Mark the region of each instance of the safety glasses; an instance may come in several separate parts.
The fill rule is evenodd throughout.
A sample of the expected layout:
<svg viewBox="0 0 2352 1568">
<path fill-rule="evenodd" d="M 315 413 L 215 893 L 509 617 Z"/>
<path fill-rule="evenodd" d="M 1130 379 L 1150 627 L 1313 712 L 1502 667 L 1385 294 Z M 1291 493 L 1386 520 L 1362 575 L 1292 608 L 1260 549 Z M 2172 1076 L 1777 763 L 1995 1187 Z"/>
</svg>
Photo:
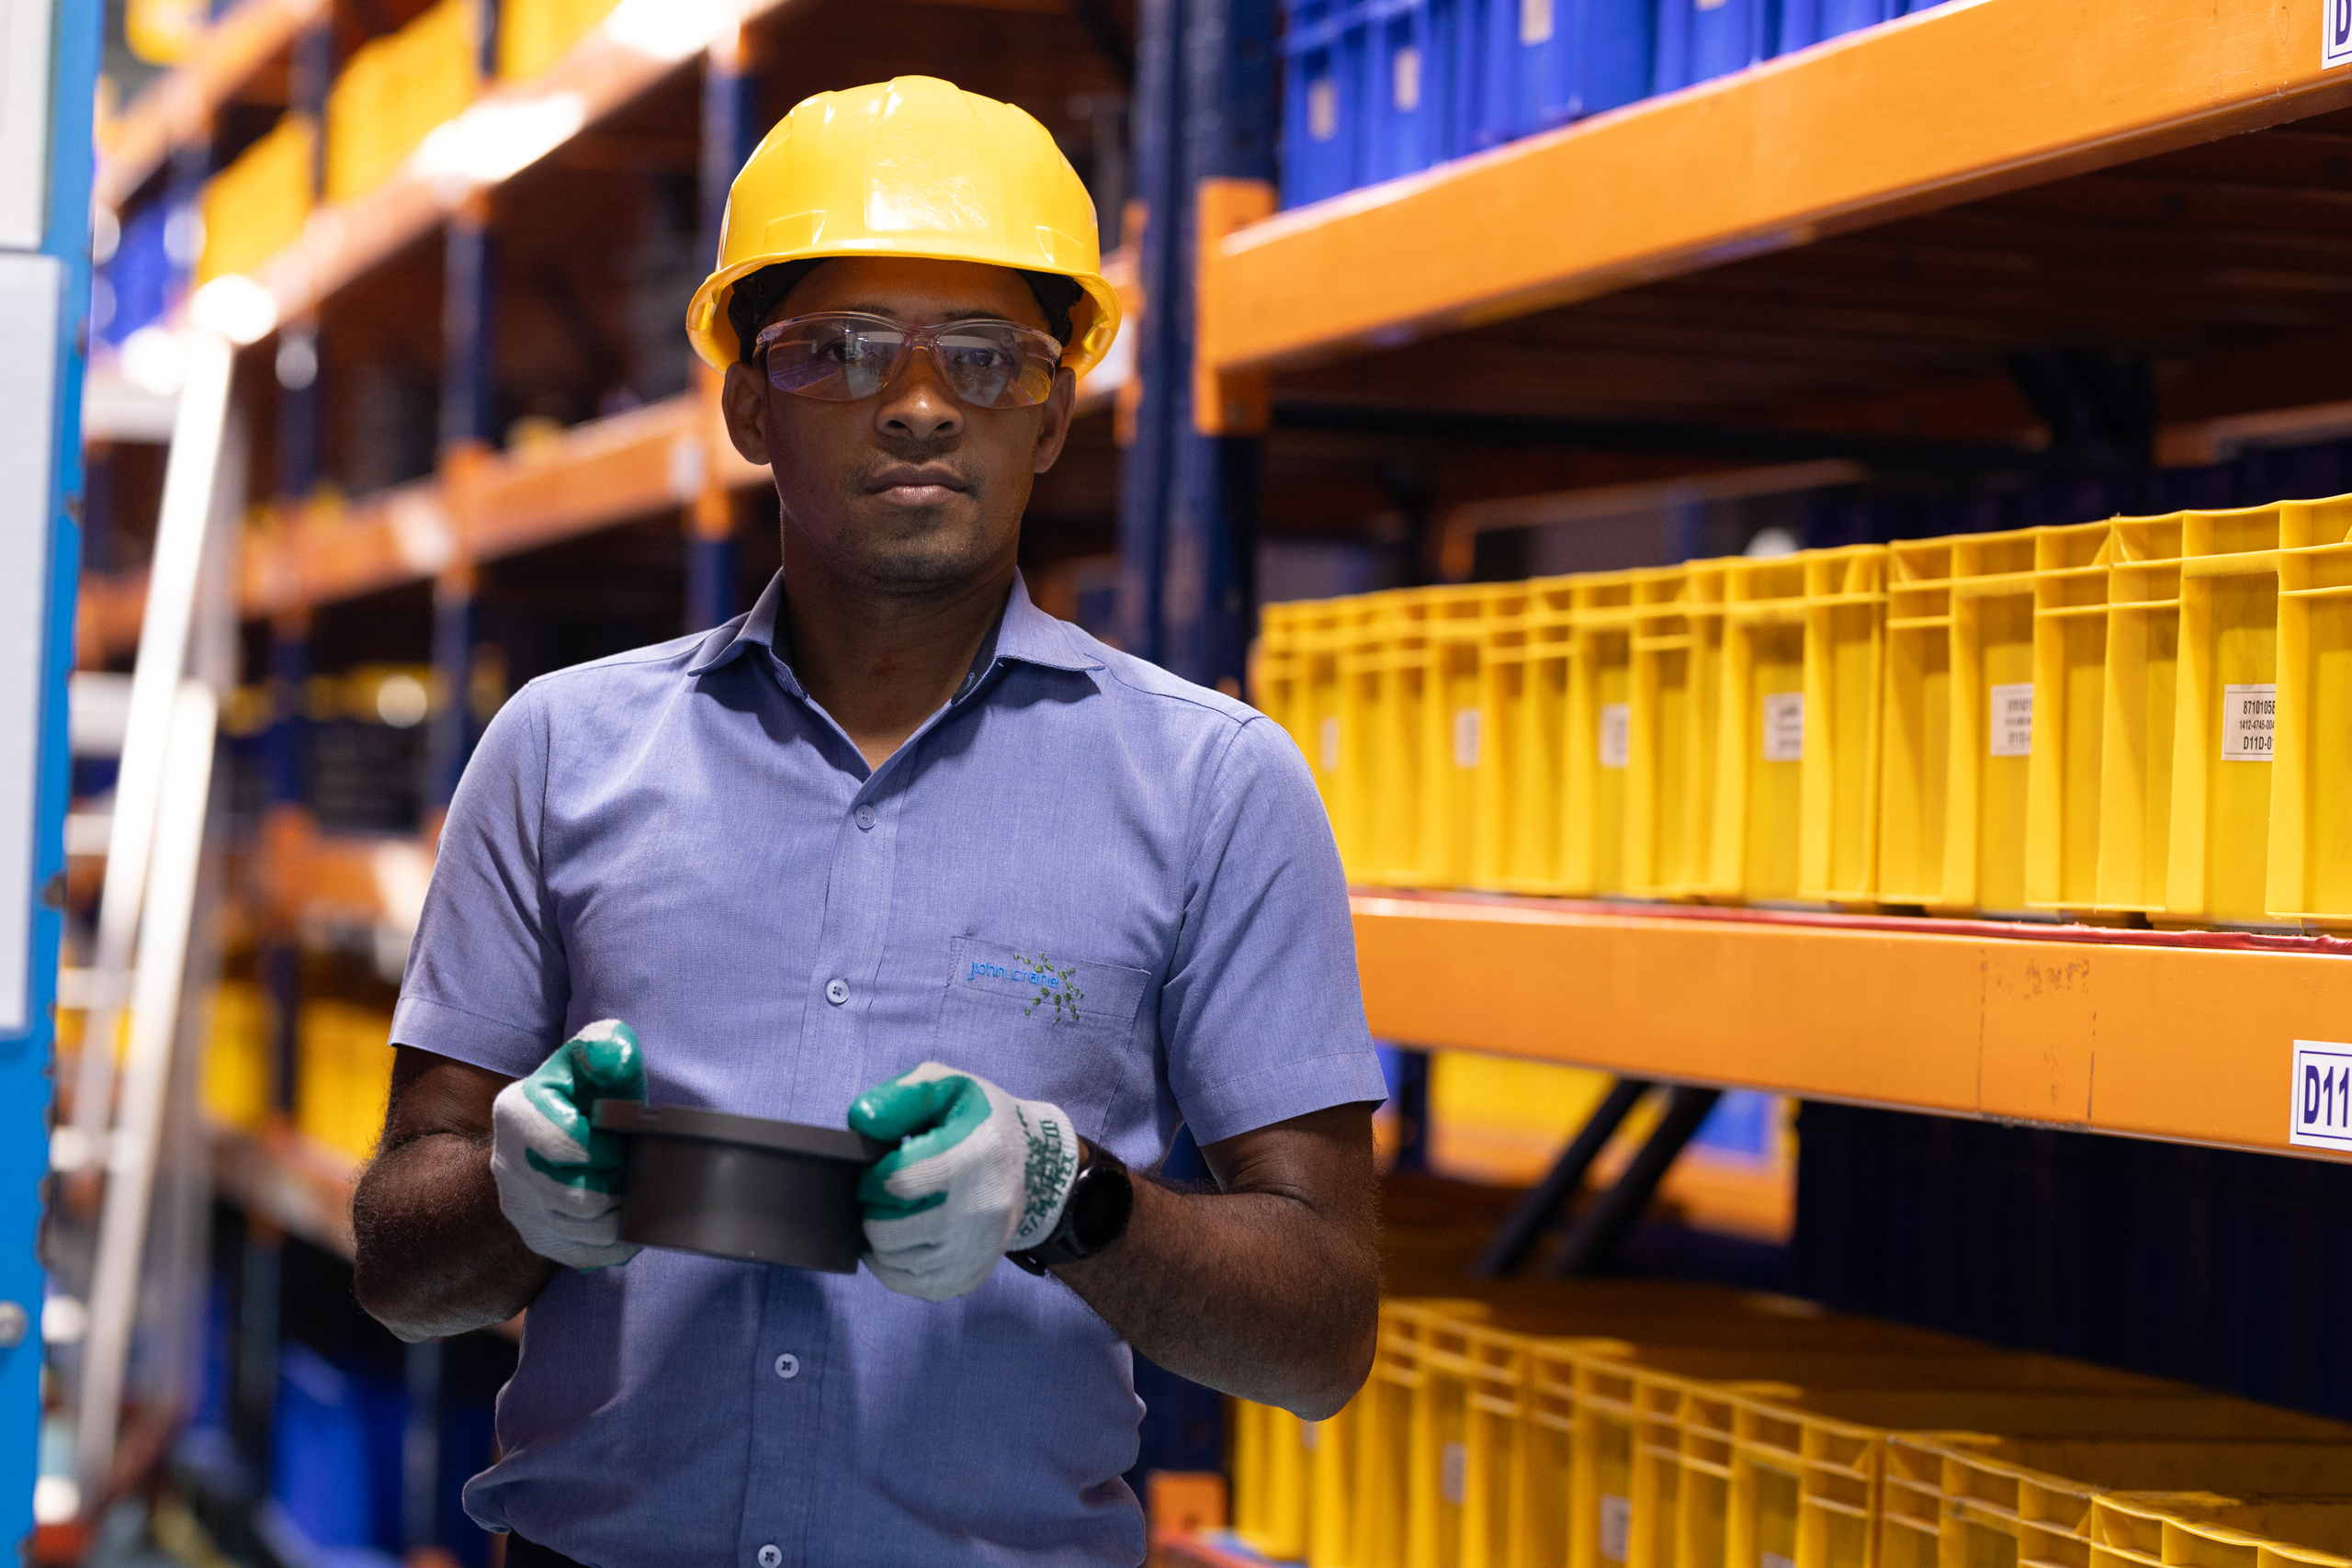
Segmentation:
<svg viewBox="0 0 2352 1568">
<path fill-rule="evenodd" d="M 1050 395 L 1063 346 L 1047 333 L 1002 320 L 963 321 L 922 327 L 861 312 L 823 312 L 775 321 L 757 333 L 754 350 L 763 355 L 768 380 L 779 390 L 824 400 L 854 400 L 876 395 L 898 376 L 918 346 L 928 353 L 942 381 L 960 401 L 980 408 L 1009 409 L 1039 405 Z"/>
</svg>

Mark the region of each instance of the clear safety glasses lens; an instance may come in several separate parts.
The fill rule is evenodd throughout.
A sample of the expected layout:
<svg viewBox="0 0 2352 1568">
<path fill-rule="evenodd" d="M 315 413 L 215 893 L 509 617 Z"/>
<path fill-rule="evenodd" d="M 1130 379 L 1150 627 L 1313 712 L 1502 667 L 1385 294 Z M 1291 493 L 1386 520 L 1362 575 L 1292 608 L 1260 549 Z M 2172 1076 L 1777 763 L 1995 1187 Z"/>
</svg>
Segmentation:
<svg viewBox="0 0 2352 1568">
<path fill-rule="evenodd" d="M 838 311 L 791 319 L 763 328 L 754 344 L 764 354 L 767 378 L 778 390 L 826 400 L 854 400 L 876 395 L 898 375 L 915 348 L 927 350 L 942 380 L 959 400 L 980 408 L 1005 409 L 1040 405 L 1049 396 L 1062 349 L 1050 335 L 1007 321 L 978 321 L 914 328 L 880 317 Z"/>
</svg>

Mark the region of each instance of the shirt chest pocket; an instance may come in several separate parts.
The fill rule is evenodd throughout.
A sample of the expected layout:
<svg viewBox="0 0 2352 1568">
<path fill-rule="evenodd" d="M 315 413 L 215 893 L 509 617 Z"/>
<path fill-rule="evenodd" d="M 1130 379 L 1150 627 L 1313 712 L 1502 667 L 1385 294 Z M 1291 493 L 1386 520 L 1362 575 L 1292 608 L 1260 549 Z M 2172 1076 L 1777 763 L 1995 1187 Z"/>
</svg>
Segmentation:
<svg viewBox="0 0 2352 1568">
<path fill-rule="evenodd" d="M 1097 1135 L 1124 1080 L 1133 1070 L 1133 1032 L 1149 976 L 1144 971 L 961 936 L 952 940 L 933 1057 L 940 1062 L 984 1075 L 1018 1098 L 1049 1100 L 1061 1106 L 1088 1135 Z"/>
</svg>

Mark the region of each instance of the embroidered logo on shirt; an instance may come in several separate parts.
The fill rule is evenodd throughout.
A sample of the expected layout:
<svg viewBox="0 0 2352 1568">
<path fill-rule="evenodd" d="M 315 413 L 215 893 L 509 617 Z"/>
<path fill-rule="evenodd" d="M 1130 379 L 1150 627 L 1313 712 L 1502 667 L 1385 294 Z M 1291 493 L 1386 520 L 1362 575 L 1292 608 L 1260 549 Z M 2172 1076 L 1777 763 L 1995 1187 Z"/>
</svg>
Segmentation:
<svg viewBox="0 0 2352 1568">
<path fill-rule="evenodd" d="M 1062 1021 L 1066 1013 L 1068 1021 L 1074 1023 L 1078 1021 L 1078 1005 L 1084 995 L 1075 983 L 1075 965 L 1057 967 L 1043 953 L 1033 959 L 1015 953 L 1015 963 L 1031 965 L 1027 974 L 1017 973 L 1012 976 L 1037 987 L 1036 995 L 1024 1010 L 1024 1016 L 1034 1013 L 1038 1007 L 1051 1003 L 1055 1022 Z"/>
</svg>

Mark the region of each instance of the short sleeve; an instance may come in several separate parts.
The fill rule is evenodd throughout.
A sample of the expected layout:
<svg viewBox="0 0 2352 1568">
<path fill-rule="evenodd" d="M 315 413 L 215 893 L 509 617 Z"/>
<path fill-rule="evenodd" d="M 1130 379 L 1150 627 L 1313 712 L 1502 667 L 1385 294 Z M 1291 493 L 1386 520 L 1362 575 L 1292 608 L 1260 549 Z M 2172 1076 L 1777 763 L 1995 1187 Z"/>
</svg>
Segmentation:
<svg viewBox="0 0 2352 1568">
<path fill-rule="evenodd" d="M 1345 880 L 1326 814 L 1298 750 L 1274 725 L 1255 716 L 1238 727 L 1210 779 L 1193 854 L 1182 931 L 1161 998 L 1160 1021 L 1170 1089 L 1196 1140 L 1204 1145 L 1338 1104 L 1382 1101 L 1387 1093 L 1363 1010 Z"/>
<path fill-rule="evenodd" d="M 568 968 L 542 874 L 540 842 L 548 739 L 543 693 L 528 685 L 493 717 L 467 767 L 443 825 L 432 879 L 411 950 L 391 1032 L 391 1041 L 517 1077 L 531 1072 L 560 1043 L 569 994 Z"/>
</svg>

